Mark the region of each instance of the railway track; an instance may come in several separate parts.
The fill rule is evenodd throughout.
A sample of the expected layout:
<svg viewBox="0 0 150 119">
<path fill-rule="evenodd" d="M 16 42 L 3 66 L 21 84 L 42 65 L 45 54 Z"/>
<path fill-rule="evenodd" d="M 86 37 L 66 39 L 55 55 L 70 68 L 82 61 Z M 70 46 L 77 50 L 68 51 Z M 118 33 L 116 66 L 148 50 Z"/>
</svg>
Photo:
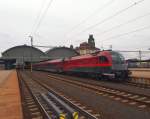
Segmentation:
<svg viewBox="0 0 150 119">
<path fill-rule="evenodd" d="M 40 105 L 40 108 L 42 108 L 48 117 L 48 119 L 50 118 L 51 119 L 100 119 L 100 116 L 95 114 L 92 114 L 87 111 L 80 106 L 71 101 L 71 99 L 68 99 L 64 96 L 55 91 L 45 84 L 38 80 L 32 75 L 33 76 L 27 76 L 27 74 L 21 73 L 23 82 L 28 86 L 28 88 L 34 97 L 36 97 L 37 100 Z M 39 118 L 43 118 L 43 114 L 44 113 L 40 114 Z M 47 119 L 47 117 L 44 116 L 44 119 Z"/>
<path fill-rule="evenodd" d="M 150 89 L 150 85 L 148 84 L 138 83 L 130 81 L 125 82 L 122 84 L 127 85 L 128 85 L 137 87 L 145 89 Z"/>
<path fill-rule="evenodd" d="M 44 108 L 40 103 L 36 95 L 34 95 L 32 91 L 31 91 L 29 86 L 26 84 L 22 78 L 21 74 L 18 72 L 17 71 L 18 76 L 20 89 L 21 95 L 22 107 L 23 111 L 23 115 L 24 119 L 33 119 L 33 118 L 37 119 L 35 118 L 39 119 L 37 118 L 42 119 L 51 119 L 47 112 L 46 112 Z"/>
<path fill-rule="evenodd" d="M 55 80 L 64 82 L 70 85 L 76 86 L 81 88 L 85 88 L 85 89 L 93 91 L 99 95 L 100 95 L 111 98 L 111 99 L 122 102 L 122 103 L 126 103 L 127 104 L 136 106 L 140 108 L 143 108 L 150 109 L 150 97 L 146 95 L 138 94 L 122 90 L 115 89 L 103 86 L 97 85 L 93 85 L 87 82 L 87 83 L 80 81 L 75 80 L 71 80 L 71 78 L 66 78 L 57 76 L 52 74 L 53 75 L 48 75 L 48 76 L 51 80 Z"/>
<path fill-rule="evenodd" d="M 122 84 L 125 84 L 125 85 L 131 85 L 132 86 L 140 87 L 140 88 L 147 88 L 147 89 L 150 89 L 150 78 L 141 78 L 140 77 L 138 78 L 138 77 L 130 77 L 131 80 L 130 81 L 127 81 Z M 144 80 L 147 80 L 147 81 L 144 81 Z M 140 81 L 139 80 L 140 80 Z M 142 81 L 141 80 L 142 80 Z M 143 81 L 144 81 L 144 82 Z"/>
<path fill-rule="evenodd" d="M 150 78 L 144 78 L 138 77 L 140 78 L 136 77 L 129 77 L 129 80 L 123 81 L 121 81 L 121 84 L 126 85 L 128 85 L 141 88 L 150 89 Z M 65 77 L 63 78 L 71 77 L 73 76 L 69 76 L 68 74 L 68 76 L 60 74 L 52 73 L 49 72 L 50 74 L 55 75 L 60 75 L 60 77 Z M 103 80 L 99 80 L 100 83 L 100 81 L 104 82 L 115 83 L 119 83 L 119 81 L 107 81 L 107 79 Z M 92 78 L 87 79 L 90 80 L 97 80 L 99 79 Z M 77 78 L 75 77 L 80 78 L 81 78 L 81 77 L 75 76 L 73 77 Z M 145 79 L 148 81 L 146 82 L 147 81 L 143 82 L 143 81 Z M 142 81 L 139 82 L 139 80 L 142 80 Z M 82 77 L 82 78 L 86 78 L 84 77 Z"/>
<path fill-rule="evenodd" d="M 136 77 L 129 77 L 129 80 L 127 80 L 123 82 L 121 80 L 121 84 L 125 85 L 129 85 L 132 86 L 146 89 L 150 89 L 150 78 L 146 78 Z M 66 75 L 59 74 L 61 78 L 62 77 L 65 77 L 66 79 Z M 117 83 L 115 82 L 120 83 L 118 81 L 109 81 L 107 82 L 111 83 L 109 82 L 114 83 L 114 82 Z M 93 78 L 91 78 L 89 79 L 87 80 L 96 80 L 98 79 Z M 106 79 L 104 80 L 98 80 L 100 81 L 105 82 L 108 80 Z M 147 81 L 143 82 L 143 81 L 145 79 L 148 81 L 146 82 Z M 79 78 L 81 78 L 78 76 L 73 76 Z M 55 74 L 53 73 L 50 74 L 56 75 L 56 72 Z M 139 80 L 142 80 L 142 81 L 139 82 Z M 84 78 L 86 77 L 81 77 L 83 78 Z M 44 70 L 43 72 L 45 72 Z M 68 76 L 69 78 L 69 75 Z"/>
<path fill-rule="evenodd" d="M 129 81 L 121 82 L 121 84 L 123 84 L 123 85 L 130 85 L 130 86 L 139 87 L 139 88 L 143 88 L 143 89 L 150 89 L 150 79 L 148 78 L 149 79 L 149 83 L 146 84 L 145 83 L 140 83 L 135 81 L 135 80 L 138 80 L 141 79 L 141 78 L 137 78 L 137 77 L 130 77 L 130 80 Z M 99 82 L 101 81 L 101 82 L 109 82 L 109 83 L 120 83 L 117 81 L 98 80 Z M 59 76 L 64 78 L 69 78 L 71 76 L 61 75 L 60 73 Z M 96 80 L 97 81 L 97 79 L 92 79 L 92 78 L 89 79 L 88 80 Z M 54 74 L 54 73 L 49 73 L 53 75 L 58 75 L 58 74 Z M 131 79 L 134 79 L 134 81 L 131 81 Z M 77 77 L 77 78 L 80 78 L 80 77 Z M 75 77 L 76 78 L 76 77 Z M 84 77 L 83 77 L 84 78 Z M 143 78 L 142 78 L 143 79 Z"/>
</svg>

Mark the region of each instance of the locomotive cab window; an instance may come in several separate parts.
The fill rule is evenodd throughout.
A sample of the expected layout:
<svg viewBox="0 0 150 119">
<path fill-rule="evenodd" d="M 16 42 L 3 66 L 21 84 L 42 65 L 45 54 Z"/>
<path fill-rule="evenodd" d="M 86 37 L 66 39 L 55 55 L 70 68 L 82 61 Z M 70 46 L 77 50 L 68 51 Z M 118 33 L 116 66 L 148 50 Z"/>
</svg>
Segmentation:
<svg viewBox="0 0 150 119">
<path fill-rule="evenodd" d="M 104 63 L 108 62 L 108 59 L 104 56 L 100 56 L 99 59 L 100 63 Z"/>
</svg>

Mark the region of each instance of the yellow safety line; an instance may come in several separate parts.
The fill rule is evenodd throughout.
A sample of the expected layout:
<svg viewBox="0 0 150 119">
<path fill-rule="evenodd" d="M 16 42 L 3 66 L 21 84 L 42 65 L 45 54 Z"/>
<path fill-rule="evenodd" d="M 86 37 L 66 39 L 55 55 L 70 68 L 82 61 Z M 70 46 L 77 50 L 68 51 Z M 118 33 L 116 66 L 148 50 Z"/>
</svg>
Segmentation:
<svg viewBox="0 0 150 119">
<path fill-rule="evenodd" d="M 79 115 L 78 116 L 78 112 L 74 112 L 73 115 L 73 119 L 78 119 Z"/>
<path fill-rule="evenodd" d="M 59 117 L 59 119 L 66 119 L 66 115 L 64 114 L 60 114 Z"/>
</svg>

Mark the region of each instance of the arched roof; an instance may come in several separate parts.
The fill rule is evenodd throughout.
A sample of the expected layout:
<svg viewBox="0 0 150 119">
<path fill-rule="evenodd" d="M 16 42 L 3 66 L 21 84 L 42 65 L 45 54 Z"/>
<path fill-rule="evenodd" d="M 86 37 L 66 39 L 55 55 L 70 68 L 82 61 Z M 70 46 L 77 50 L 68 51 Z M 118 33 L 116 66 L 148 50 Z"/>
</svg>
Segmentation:
<svg viewBox="0 0 150 119">
<path fill-rule="evenodd" d="M 52 57 L 52 59 L 62 58 L 75 56 L 79 55 L 78 51 L 77 53 L 76 50 L 70 48 L 64 47 L 56 47 L 54 48 L 49 50 L 45 52 L 49 57 Z"/>
<path fill-rule="evenodd" d="M 2 58 L 7 59 L 16 59 L 16 63 L 19 64 L 23 64 L 25 62 L 36 62 L 48 59 L 48 58 L 45 53 L 38 49 L 37 48 L 25 45 L 19 45 L 21 46 L 17 46 L 10 48 L 2 53 Z"/>
<path fill-rule="evenodd" d="M 19 49 L 30 48 L 32 47 L 30 46 L 26 45 L 22 45 L 18 46 L 15 46 L 11 48 L 8 49 L 1 54 L 4 55 L 10 51 L 14 50 L 15 49 Z M 44 55 L 46 54 L 39 49 L 34 47 L 33 46 L 32 49 L 33 49 L 38 52 Z"/>
</svg>

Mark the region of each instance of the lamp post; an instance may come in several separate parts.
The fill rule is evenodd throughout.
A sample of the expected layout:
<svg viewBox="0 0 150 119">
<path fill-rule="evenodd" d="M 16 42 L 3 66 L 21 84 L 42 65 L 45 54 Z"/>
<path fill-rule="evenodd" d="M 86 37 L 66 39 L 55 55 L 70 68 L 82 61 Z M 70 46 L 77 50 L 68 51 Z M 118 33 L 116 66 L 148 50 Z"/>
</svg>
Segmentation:
<svg viewBox="0 0 150 119">
<path fill-rule="evenodd" d="M 140 68 L 141 66 L 142 54 L 141 50 L 139 50 L 139 51 L 139 55 L 140 63 Z"/>
<path fill-rule="evenodd" d="M 31 52 L 30 52 L 31 54 L 30 59 L 31 57 L 30 61 L 31 59 L 30 64 L 30 70 L 32 73 L 32 54 L 33 42 L 33 36 L 30 35 L 29 37 L 31 42 Z"/>
</svg>

